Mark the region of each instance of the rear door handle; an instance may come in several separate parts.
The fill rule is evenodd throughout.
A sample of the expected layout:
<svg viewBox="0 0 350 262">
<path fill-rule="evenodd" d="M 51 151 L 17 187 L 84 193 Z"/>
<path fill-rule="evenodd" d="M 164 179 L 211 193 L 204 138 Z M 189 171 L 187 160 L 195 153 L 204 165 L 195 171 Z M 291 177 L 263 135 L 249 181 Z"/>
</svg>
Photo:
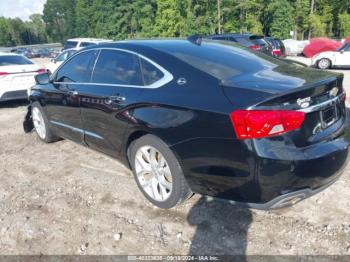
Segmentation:
<svg viewBox="0 0 350 262">
<path fill-rule="evenodd" d="M 112 104 L 114 102 L 118 103 L 119 102 L 125 101 L 126 99 L 125 97 L 121 96 L 117 95 L 119 96 L 111 96 L 106 99 L 106 103 L 108 104 Z"/>
</svg>

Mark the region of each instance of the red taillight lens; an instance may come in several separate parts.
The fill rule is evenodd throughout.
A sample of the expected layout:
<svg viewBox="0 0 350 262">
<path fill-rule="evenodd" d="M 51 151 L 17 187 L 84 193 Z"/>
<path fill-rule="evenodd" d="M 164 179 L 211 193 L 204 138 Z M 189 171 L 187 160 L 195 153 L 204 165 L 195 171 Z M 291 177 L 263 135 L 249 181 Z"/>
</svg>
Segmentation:
<svg viewBox="0 0 350 262">
<path fill-rule="evenodd" d="M 346 93 L 344 89 L 342 96 L 341 94 L 340 99 L 342 101 L 346 101 Z"/>
<path fill-rule="evenodd" d="M 4 72 L 0 72 L 0 76 L 4 76 L 9 74 L 10 73 Z"/>
<path fill-rule="evenodd" d="M 40 75 L 40 73 L 45 73 L 46 71 L 46 69 L 40 69 L 37 71 Z"/>
<path fill-rule="evenodd" d="M 255 50 L 259 50 L 262 48 L 258 45 L 252 45 L 248 47 L 251 49 Z"/>
<path fill-rule="evenodd" d="M 303 122 L 305 117 L 305 113 L 297 111 L 277 110 L 238 110 L 231 113 L 230 115 L 232 123 L 238 139 L 248 139 L 261 138 L 273 136 L 288 132 L 297 129 L 301 126 Z"/>
</svg>

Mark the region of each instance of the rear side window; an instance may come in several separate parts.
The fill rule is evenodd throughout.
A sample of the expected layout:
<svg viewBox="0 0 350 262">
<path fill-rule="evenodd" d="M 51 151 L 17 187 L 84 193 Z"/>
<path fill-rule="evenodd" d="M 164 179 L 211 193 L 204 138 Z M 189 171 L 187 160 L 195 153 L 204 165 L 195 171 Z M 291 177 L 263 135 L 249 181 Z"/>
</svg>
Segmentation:
<svg viewBox="0 0 350 262">
<path fill-rule="evenodd" d="M 19 56 L 14 55 L 12 56 L 0 56 L 0 66 L 20 65 L 26 65 L 33 64 L 32 62 L 23 56 L 17 55 Z"/>
<path fill-rule="evenodd" d="M 249 40 L 249 39 L 242 37 L 237 37 L 236 40 L 237 42 L 245 46 L 249 46 L 252 45 L 252 41 Z"/>
<path fill-rule="evenodd" d="M 211 38 L 214 40 L 226 40 L 226 37 L 218 36 L 216 37 Z"/>
<path fill-rule="evenodd" d="M 88 42 L 82 42 L 80 45 L 80 47 L 85 47 L 93 45 L 96 45 L 94 43 Z"/>
<path fill-rule="evenodd" d="M 75 47 L 77 46 L 78 42 L 74 41 L 66 41 L 64 45 L 64 49 L 76 48 Z"/>
<path fill-rule="evenodd" d="M 141 67 L 140 69 L 139 57 L 133 54 L 125 52 L 114 50 L 102 50 L 100 54 L 97 62 L 95 68 L 92 78 L 92 82 L 95 83 L 113 84 L 122 85 L 134 85 L 139 86 L 143 85 L 142 82 Z"/>
<path fill-rule="evenodd" d="M 62 68 L 58 72 L 56 76 L 56 82 L 76 82 L 85 83 L 90 81 L 90 79 L 95 58 L 97 52 L 94 50 L 90 50 L 92 51 L 83 52 L 77 55 L 64 64 Z"/>
<path fill-rule="evenodd" d="M 237 42 L 235 38 L 233 37 L 228 37 L 228 39 L 227 37 L 228 41 L 230 41 Z"/>
<path fill-rule="evenodd" d="M 164 75 L 156 66 L 155 66 L 149 62 L 143 59 L 140 59 L 143 77 L 144 83 L 146 86 L 150 85 L 158 81 L 165 76 Z"/>
</svg>

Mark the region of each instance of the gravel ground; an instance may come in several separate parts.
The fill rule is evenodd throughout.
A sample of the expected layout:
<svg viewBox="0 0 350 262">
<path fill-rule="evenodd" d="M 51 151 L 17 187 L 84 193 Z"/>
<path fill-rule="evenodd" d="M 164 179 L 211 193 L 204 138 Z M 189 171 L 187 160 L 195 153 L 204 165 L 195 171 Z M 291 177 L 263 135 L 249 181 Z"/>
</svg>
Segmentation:
<svg viewBox="0 0 350 262">
<path fill-rule="evenodd" d="M 290 208 L 276 211 L 258 211 L 238 208 L 223 202 L 215 200 L 209 201 L 197 195 L 183 205 L 170 210 L 162 210 L 154 207 L 146 201 L 138 190 L 129 170 L 114 160 L 69 141 L 63 140 L 53 144 L 43 144 L 34 133 L 24 134 L 21 125 L 26 110 L 25 102 L 0 103 L 0 254 L 177 254 L 282 254 L 287 255 L 350 254 L 350 190 L 349 167 L 346 168 L 345 173 L 334 185 L 322 192 Z"/>
</svg>

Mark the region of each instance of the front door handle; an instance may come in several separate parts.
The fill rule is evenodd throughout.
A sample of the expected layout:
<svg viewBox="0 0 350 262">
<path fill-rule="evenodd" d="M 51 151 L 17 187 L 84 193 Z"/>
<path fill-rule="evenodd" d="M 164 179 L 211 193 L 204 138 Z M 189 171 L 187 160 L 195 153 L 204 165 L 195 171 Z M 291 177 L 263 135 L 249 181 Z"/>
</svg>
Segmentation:
<svg viewBox="0 0 350 262">
<path fill-rule="evenodd" d="M 69 94 L 67 95 L 76 96 L 79 94 L 77 91 L 73 90 L 69 90 L 67 93 Z"/>
<path fill-rule="evenodd" d="M 106 104 L 112 104 L 113 102 L 116 103 L 122 102 L 126 100 L 126 98 L 122 96 L 118 95 L 116 96 L 111 96 L 106 99 Z"/>
</svg>

